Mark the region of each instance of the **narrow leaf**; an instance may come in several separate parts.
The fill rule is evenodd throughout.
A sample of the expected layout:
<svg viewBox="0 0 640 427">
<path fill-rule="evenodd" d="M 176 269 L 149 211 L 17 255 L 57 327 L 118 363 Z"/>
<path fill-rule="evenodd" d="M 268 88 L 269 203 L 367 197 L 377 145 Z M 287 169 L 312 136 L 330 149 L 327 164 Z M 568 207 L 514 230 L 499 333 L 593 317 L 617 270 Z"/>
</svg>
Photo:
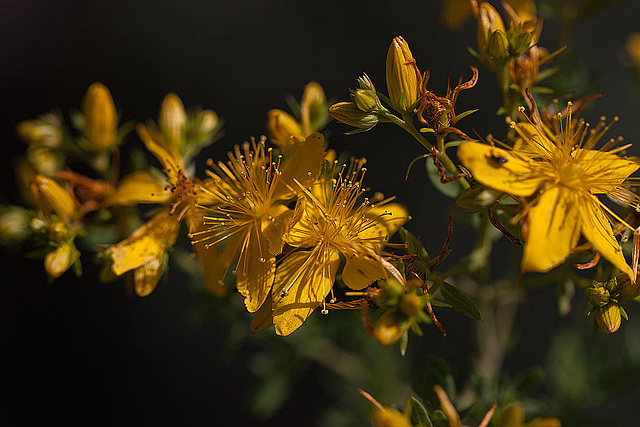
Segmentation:
<svg viewBox="0 0 640 427">
<path fill-rule="evenodd" d="M 449 304 L 457 311 L 475 320 L 482 320 L 482 317 L 478 307 L 472 299 L 455 287 L 445 282 L 441 282 L 440 290 L 443 302 Z"/>
</svg>

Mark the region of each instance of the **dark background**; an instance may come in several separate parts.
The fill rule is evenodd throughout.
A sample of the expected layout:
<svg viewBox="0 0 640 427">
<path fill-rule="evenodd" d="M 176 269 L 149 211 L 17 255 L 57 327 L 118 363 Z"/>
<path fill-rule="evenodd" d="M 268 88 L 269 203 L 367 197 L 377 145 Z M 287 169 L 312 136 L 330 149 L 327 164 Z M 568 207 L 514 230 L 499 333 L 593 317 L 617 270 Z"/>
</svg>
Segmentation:
<svg viewBox="0 0 640 427">
<path fill-rule="evenodd" d="M 285 94 L 300 98 L 303 86 L 312 79 L 321 82 L 329 99 L 346 100 L 360 73 L 366 72 L 384 93 L 384 59 L 391 39 L 400 34 L 408 41 L 421 69 L 431 69 L 430 90 L 444 93 L 447 77 L 470 76 L 468 65 L 478 65 L 465 49 L 475 45 L 475 25 L 471 20 L 459 31 L 445 31 L 438 23 L 441 1 L 365 2 L 237 1 L 108 1 L 3 0 L 0 4 L 0 59 L 2 168 L 2 203 L 17 203 L 11 160 L 25 149 L 13 132 L 16 123 L 58 107 L 66 112 L 79 106 L 85 89 L 96 80 L 108 86 L 124 121 L 155 118 L 164 94 L 175 91 L 187 106 L 201 105 L 216 111 L 225 121 L 223 138 L 199 157 L 219 158 L 235 144 L 264 133 L 267 109 L 286 108 Z M 85 263 L 86 275 L 79 280 L 69 274 L 48 286 L 40 261 L 26 261 L 16 254 L 2 254 L 3 272 L 0 294 L 0 384 L 8 396 L 1 400 L 2 413 L 19 424 L 31 424 L 37 420 L 118 424 L 216 424 L 231 417 L 233 426 L 259 423 L 247 412 L 245 396 L 252 378 L 246 366 L 249 352 L 265 345 L 259 341 L 226 358 L 220 357 L 222 338 L 228 333 L 217 319 L 193 327 L 189 313 L 201 303 L 198 294 L 171 276 L 147 298 L 129 298 L 119 284 L 98 284 L 90 260 Z M 421 237 L 429 250 L 437 253 L 446 235 L 446 216 L 452 204 L 427 184 L 424 168 L 416 167 L 406 183 L 403 175 L 409 160 L 421 153 L 419 145 L 399 129 L 383 125 L 368 133 L 344 137 L 347 127 L 333 122 L 328 127 L 330 146 L 368 159 L 368 185 L 376 191 L 397 195 L 415 218 L 406 226 Z M 640 106 L 632 72 L 625 66 L 624 43 L 629 32 L 640 30 L 638 2 L 613 2 L 597 16 L 587 18 L 577 26 L 573 46 L 577 69 L 589 72 L 589 91 L 607 94 L 588 115 L 592 122 L 603 114 L 622 118 L 613 131 L 633 143 L 637 137 Z M 507 361 L 508 368 L 517 370 L 538 362 L 545 353 L 552 327 L 567 320 L 557 316 L 551 289 L 533 293 L 520 315 L 523 339 Z M 501 135 L 505 126 L 495 114 L 499 101 L 495 78 L 481 66 L 478 86 L 460 96 L 457 111 L 481 107 L 463 126 L 468 133 Z M 323 373 L 311 370 L 296 381 L 292 399 L 264 425 L 314 424 L 309 418 L 333 399 L 318 384 Z M 450 337 L 442 339 L 435 330 L 420 338 L 425 351 L 448 357 L 462 368 L 473 345 L 469 324 L 445 313 L 444 320 L 449 322 Z M 542 45 L 556 49 L 558 22 L 546 21 Z M 461 255 L 469 251 L 467 229 L 457 227 L 452 245 Z M 502 251 L 518 250 L 501 242 Z M 129 143 L 139 143 L 132 134 Z"/>
</svg>

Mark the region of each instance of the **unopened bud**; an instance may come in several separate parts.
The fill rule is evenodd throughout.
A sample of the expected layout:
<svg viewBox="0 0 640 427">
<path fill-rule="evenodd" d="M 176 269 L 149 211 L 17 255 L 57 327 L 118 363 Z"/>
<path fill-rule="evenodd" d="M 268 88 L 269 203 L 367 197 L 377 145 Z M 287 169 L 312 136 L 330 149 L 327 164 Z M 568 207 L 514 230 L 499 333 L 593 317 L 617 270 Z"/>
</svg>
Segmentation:
<svg viewBox="0 0 640 427">
<path fill-rule="evenodd" d="M 169 93 L 164 98 L 160 109 L 158 122 L 159 126 L 165 134 L 169 143 L 176 147 L 179 147 L 182 140 L 183 132 L 187 119 L 187 115 L 183 104 L 180 98 L 175 93 Z"/>
<path fill-rule="evenodd" d="M 66 240 L 69 236 L 69 228 L 64 222 L 60 221 L 56 221 L 50 225 L 49 230 L 49 239 L 55 242 L 60 242 Z"/>
<path fill-rule="evenodd" d="M 378 110 L 379 100 L 377 96 L 374 91 L 370 90 L 362 89 L 356 89 L 353 94 L 353 100 L 357 107 L 361 110 L 365 112 L 372 112 Z"/>
<path fill-rule="evenodd" d="M 82 106 L 82 111 L 85 121 L 83 133 L 87 144 L 87 148 L 93 151 L 103 151 L 108 149 L 117 143 L 118 132 L 117 125 L 117 114 L 114 102 L 108 89 L 102 83 L 94 83 L 88 89 L 83 99 Z"/>
<path fill-rule="evenodd" d="M 619 328 L 621 324 L 621 313 L 620 309 L 618 305 L 614 303 L 610 303 L 600 308 L 595 312 L 595 318 L 598 325 L 603 332 L 608 333 L 612 333 L 616 332 Z"/>
<path fill-rule="evenodd" d="M 33 181 L 34 191 L 36 198 L 35 203 L 46 213 L 55 212 L 58 216 L 67 221 L 76 216 L 75 203 L 69 192 L 64 189 L 55 181 L 42 175 L 36 175 Z"/>
<path fill-rule="evenodd" d="M 382 316 L 376 323 L 373 332 L 373 336 L 383 345 L 389 345 L 396 342 L 401 339 L 409 327 L 408 322 L 404 321 L 396 309 L 390 309 L 382 315 Z"/>
<path fill-rule="evenodd" d="M 387 407 L 384 407 L 376 410 L 373 415 L 373 427 L 411 427 L 411 424 L 408 419 L 405 415 L 391 408 Z"/>
<path fill-rule="evenodd" d="M 477 29 L 476 33 L 478 48 L 481 54 L 487 51 L 489 44 L 489 39 L 490 35 L 497 31 L 500 31 L 506 34 L 504 23 L 500 15 L 492 5 L 483 1 L 475 11 L 477 23 Z"/>
<path fill-rule="evenodd" d="M 301 141 L 305 139 L 301 126 L 294 118 L 284 111 L 276 109 L 271 109 L 267 115 L 267 130 L 272 137 L 273 142 L 282 146 L 288 145 L 291 141 L 292 137 L 299 141 Z"/>
<path fill-rule="evenodd" d="M 387 87 L 392 106 L 400 111 L 406 111 L 411 108 L 418 98 L 417 70 L 415 65 L 415 61 L 407 43 L 402 37 L 398 36 L 393 39 L 388 51 L 386 61 L 386 77 Z"/>
<path fill-rule="evenodd" d="M 610 299 L 610 294 L 608 290 L 602 286 L 595 285 L 585 289 L 585 293 L 589 301 L 589 303 L 595 306 L 602 307 L 609 303 Z"/>
<path fill-rule="evenodd" d="M 510 54 L 515 57 L 518 57 L 522 55 L 530 48 L 533 38 L 533 32 L 528 32 L 522 31 L 511 38 L 511 49 Z"/>
<path fill-rule="evenodd" d="M 640 284 L 636 282 L 637 283 L 632 283 L 629 277 L 626 273 L 620 273 L 615 276 L 617 282 L 616 291 L 618 295 L 619 300 L 628 300 L 633 299 L 640 296 Z"/>
<path fill-rule="evenodd" d="M 331 106 L 329 109 L 329 114 L 335 119 L 343 123 L 362 129 L 369 129 L 374 127 L 378 122 L 377 115 L 364 112 L 358 108 L 354 102 L 341 102 Z"/>
<path fill-rule="evenodd" d="M 47 274 L 52 278 L 58 278 L 71 267 L 78 257 L 77 251 L 69 243 L 62 243 L 59 247 L 45 255 L 44 264 Z"/>
<path fill-rule="evenodd" d="M 29 235 L 29 229 L 30 215 L 26 209 L 18 206 L 9 206 L 0 210 L 0 245 L 10 245 L 19 244 L 25 241 Z"/>
<path fill-rule="evenodd" d="M 322 87 L 318 82 L 312 81 L 305 86 L 301 101 L 301 120 L 302 130 L 305 136 L 319 130 L 315 127 L 319 124 L 325 124 L 328 119 L 327 114 L 326 96 Z"/>
<path fill-rule="evenodd" d="M 399 308 L 402 313 L 407 316 L 410 317 L 417 315 L 418 313 L 422 311 L 426 304 L 424 298 L 418 295 L 411 293 L 402 296 Z"/>
<path fill-rule="evenodd" d="M 218 116 L 214 111 L 207 109 L 199 113 L 200 122 L 200 126 L 198 132 L 202 134 L 206 134 L 211 132 L 219 126 L 220 120 Z"/>
<path fill-rule="evenodd" d="M 499 61 L 509 56 L 509 44 L 506 36 L 504 32 L 500 30 L 496 30 L 489 36 L 487 54 L 492 58 Z"/>
</svg>

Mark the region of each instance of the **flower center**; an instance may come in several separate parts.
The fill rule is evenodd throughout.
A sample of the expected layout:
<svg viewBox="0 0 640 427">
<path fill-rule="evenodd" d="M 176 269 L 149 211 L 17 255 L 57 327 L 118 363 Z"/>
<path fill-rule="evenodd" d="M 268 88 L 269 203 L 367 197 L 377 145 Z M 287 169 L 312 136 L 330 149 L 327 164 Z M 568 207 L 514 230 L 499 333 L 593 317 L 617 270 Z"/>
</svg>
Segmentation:
<svg viewBox="0 0 640 427">
<path fill-rule="evenodd" d="M 570 162 L 559 169 L 559 180 L 562 185 L 576 189 L 580 188 L 582 185 L 582 173 L 581 168 L 579 163 Z"/>
</svg>

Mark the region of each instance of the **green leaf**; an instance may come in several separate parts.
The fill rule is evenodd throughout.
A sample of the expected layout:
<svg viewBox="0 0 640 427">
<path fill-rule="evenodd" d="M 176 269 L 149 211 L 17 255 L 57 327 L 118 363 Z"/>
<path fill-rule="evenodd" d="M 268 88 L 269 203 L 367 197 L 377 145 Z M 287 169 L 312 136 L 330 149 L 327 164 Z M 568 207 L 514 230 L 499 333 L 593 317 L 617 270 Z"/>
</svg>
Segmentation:
<svg viewBox="0 0 640 427">
<path fill-rule="evenodd" d="M 421 402 L 412 395 L 403 412 L 409 417 L 410 422 L 413 427 L 434 427 L 430 419 L 427 411 Z"/>
<path fill-rule="evenodd" d="M 398 233 L 403 241 L 407 244 L 407 253 L 413 255 L 417 255 L 421 261 L 426 262 L 430 262 L 430 259 L 428 253 L 424 247 L 417 238 L 413 234 L 403 227 L 399 228 Z"/>
<path fill-rule="evenodd" d="M 444 195 L 452 199 L 456 199 L 461 192 L 461 188 L 457 181 L 458 180 L 444 184 L 441 182 L 440 177 L 438 170 L 433 161 L 426 161 L 425 163 L 428 177 L 434 187 Z"/>
<path fill-rule="evenodd" d="M 454 125 L 460 121 L 460 120 L 469 115 L 474 113 L 474 112 L 478 111 L 478 109 L 474 109 L 472 110 L 468 110 L 456 115 L 455 120 L 453 123 Z"/>
<path fill-rule="evenodd" d="M 400 339 L 399 342 L 401 356 L 404 357 L 406 354 L 407 349 L 408 345 L 408 331 L 406 331 Z"/>
<path fill-rule="evenodd" d="M 431 154 L 423 154 L 418 156 L 413 159 L 412 160 L 408 166 L 406 171 L 405 180 L 407 180 L 410 172 L 411 167 L 418 161 L 426 158 L 431 156 Z"/>
<path fill-rule="evenodd" d="M 442 301 L 450 305 L 457 311 L 475 320 L 482 320 L 482 317 L 478 307 L 472 299 L 455 287 L 445 282 L 441 282 L 440 290 L 442 299 Z"/>
</svg>

